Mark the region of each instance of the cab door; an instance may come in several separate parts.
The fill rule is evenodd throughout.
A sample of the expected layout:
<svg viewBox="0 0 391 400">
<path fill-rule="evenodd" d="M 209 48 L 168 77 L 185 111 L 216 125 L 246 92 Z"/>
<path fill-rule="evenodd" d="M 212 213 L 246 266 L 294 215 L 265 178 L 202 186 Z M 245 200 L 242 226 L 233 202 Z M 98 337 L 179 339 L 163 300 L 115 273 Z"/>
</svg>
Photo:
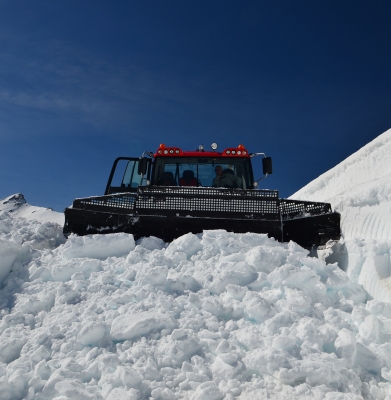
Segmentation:
<svg viewBox="0 0 391 400">
<path fill-rule="evenodd" d="M 144 159 L 147 163 L 146 175 L 139 174 L 139 168 L 140 158 L 119 157 L 114 162 L 106 188 L 105 195 L 114 193 L 133 192 L 137 191 L 138 186 L 145 184 L 150 178 L 151 163 L 152 159 Z"/>
</svg>

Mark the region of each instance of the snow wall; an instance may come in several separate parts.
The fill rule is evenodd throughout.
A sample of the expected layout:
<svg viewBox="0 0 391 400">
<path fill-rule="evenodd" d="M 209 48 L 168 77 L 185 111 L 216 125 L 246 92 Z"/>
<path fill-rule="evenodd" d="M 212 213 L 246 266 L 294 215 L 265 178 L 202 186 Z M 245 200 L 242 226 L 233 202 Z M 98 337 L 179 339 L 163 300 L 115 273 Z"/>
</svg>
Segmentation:
<svg viewBox="0 0 391 400">
<path fill-rule="evenodd" d="M 352 279 L 361 284 L 375 298 L 391 302 L 391 264 L 390 260 L 391 250 L 391 129 L 382 134 L 342 162 L 313 181 L 291 196 L 294 199 L 329 202 L 335 210 L 341 213 L 341 224 L 343 239 L 333 250 L 327 249 L 317 255 L 329 262 L 338 262 L 341 268 L 345 270 Z"/>
</svg>

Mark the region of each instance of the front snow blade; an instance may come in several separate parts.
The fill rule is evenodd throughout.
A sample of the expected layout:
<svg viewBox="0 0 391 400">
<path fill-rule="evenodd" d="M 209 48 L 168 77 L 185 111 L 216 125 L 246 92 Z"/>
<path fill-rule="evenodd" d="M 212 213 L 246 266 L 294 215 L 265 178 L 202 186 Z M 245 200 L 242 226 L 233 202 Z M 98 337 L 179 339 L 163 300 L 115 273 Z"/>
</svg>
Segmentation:
<svg viewBox="0 0 391 400">
<path fill-rule="evenodd" d="M 311 202 L 286 199 L 281 199 L 280 204 L 281 218 L 283 226 L 283 241 L 286 242 L 290 240 L 294 241 L 304 247 L 309 249 L 316 246 L 324 245 L 330 240 L 339 240 L 341 235 L 340 226 L 340 214 L 336 212 L 332 212 L 331 205 L 327 203 Z"/>
<path fill-rule="evenodd" d="M 332 212 L 329 204 L 280 200 L 277 191 L 261 190 L 245 190 L 218 188 L 186 187 L 150 187 L 139 187 L 137 193 L 126 193 L 74 200 L 73 207 L 65 209 L 64 235 L 74 233 L 78 235 L 118 232 L 132 233 L 136 239 L 143 236 L 155 236 L 170 241 L 188 232 L 199 233 L 211 229 L 222 229 L 232 232 L 243 233 L 248 232 L 265 233 L 279 241 L 293 240 L 302 246 L 308 248 L 326 243 L 329 239 L 338 240 L 340 236 L 339 225 L 339 214 Z"/>
</svg>

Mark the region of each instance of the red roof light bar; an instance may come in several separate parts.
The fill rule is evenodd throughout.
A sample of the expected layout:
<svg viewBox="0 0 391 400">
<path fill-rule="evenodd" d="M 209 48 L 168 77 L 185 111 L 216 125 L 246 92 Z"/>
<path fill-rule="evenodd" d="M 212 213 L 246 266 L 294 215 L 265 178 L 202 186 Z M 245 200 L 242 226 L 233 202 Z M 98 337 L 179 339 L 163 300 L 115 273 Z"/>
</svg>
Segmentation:
<svg viewBox="0 0 391 400">
<path fill-rule="evenodd" d="M 163 144 L 160 144 L 160 145 L 156 153 L 156 155 L 161 155 L 172 156 L 177 155 L 175 156 L 183 155 L 183 153 L 181 149 L 176 147 L 167 147 Z"/>
<path fill-rule="evenodd" d="M 240 145 L 236 148 L 227 148 L 222 152 L 222 156 L 249 156 L 249 152 L 248 151 L 243 145 Z"/>
<path fill-rule="evenodd" d="M 197 151 L 184 151 L 177 147 L 167 147 L 163 144 L 161 144 L 155 154 L 155 157 L 164 156 L 169 156 L 196 157 L 200 157 L 201 155 L 205 157 L 212 157 L 216 158 L 221 157 L 249 157 L 249 152 L 242 144 L 237 147 L 233 147 L 224 149 L 221 153 L 214 151 L 213 152 L 196 150 Z"/>
</svg>

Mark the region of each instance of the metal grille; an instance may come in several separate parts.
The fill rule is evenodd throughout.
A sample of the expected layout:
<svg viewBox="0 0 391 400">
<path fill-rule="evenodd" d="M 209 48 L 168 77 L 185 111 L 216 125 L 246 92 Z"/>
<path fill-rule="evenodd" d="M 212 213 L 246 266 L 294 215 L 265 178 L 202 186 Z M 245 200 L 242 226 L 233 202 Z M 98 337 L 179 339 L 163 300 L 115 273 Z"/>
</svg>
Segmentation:
<svg viewBox="0 0 391 400">
<path fill-rule="evenodd" d="M 137 193 L 141 196 L 163 195 L 166 196 L 191 196 L 204 197 L 219 196 L 231 198 L 236 197 L 265 198 L 278 199 L 278 191 L 274 190 L 246 190 L 238 189 L 220 188 L 198 187 L 186 187 L 164 186 L 140 186 Z"/>
<path fill-rule="evenodd" d="M 310 216 L 319 215 L 332 212 L 331 205 L 327 203 L 308 202 L 304 201 L 292 200 L 282 199 L 280 202 L 281 216 L 283 220 Z"/>
<path fill-rule="evenodd" d="M 139 197 L 137 201 L 136 209 L 142 213 L 142 210 L 156 210 L 185 211 L 191 214 L 210 212 L 222 212 L 227 213 L 232 212 L 250 214 L 279 214 L 278 199 L 278 191 L 258 191 L 210 188 L 158 187 L 143 187 L 139 189 Z"/>
<path fill-rule="evenodd" d="M 104 196 L 83 198 L 74 200 L 74 208 L 91 209 L 91 206 L 97 209 L 107 208 L 112 209 L 117 209 L 133 211 L 136 201 L 137 195 L 135 194 L 125 193 L 127 194 L 121 193 L 123 194 L 115 194 Z"/>
<path fill-rule="evenodd" d="M 178 187 L 150 187 L 139 187 L 137 193 L 123 193 L 104 196 L 74 199 L 73 208 L 106 212 L 115 212 L 121 214 L 150 215 L 169 215 L 184 216 L 230 218 L 238 218 L 252 219 L 265 218 L 269 220 L 287 220 L 332 213 L 331 204 L 282 199 L 278 199 L 278 191 L 260 190 L 246 190 L 214 188 Z"/>
</svg>

